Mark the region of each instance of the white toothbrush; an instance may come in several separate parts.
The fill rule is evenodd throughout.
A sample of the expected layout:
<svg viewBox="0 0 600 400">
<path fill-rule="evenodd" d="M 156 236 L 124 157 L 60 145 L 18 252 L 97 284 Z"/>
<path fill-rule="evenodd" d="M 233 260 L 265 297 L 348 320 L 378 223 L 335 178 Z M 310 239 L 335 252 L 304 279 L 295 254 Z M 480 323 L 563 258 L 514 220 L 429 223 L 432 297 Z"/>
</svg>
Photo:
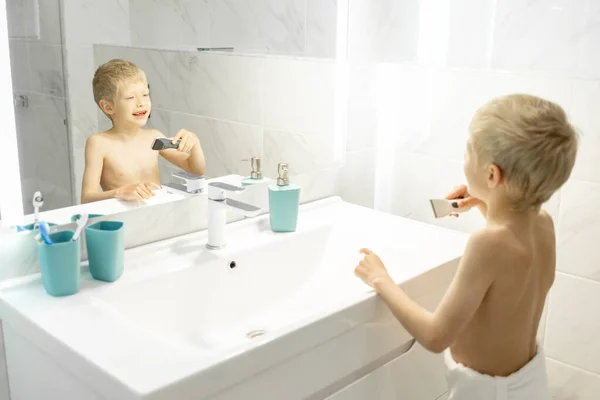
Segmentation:
<svg viewBox="0 0 600 400">
<path fill-rule="evenodd" d="M 38 228 L 40 219 L 39 220 L 39 215 L 40 209 L 43 205 L 43 197 L 40 191 L 36 191 L 34 194 L 32 204 L 33 202 L 34 212 L 34 224 L 33 228 L 36 229 Z"/>
<path fill-rule="evenodd" d="M 79 237 L 80 236 L 82 231 L 86 224 L 88 219 L 88 215 L 87 213 L 83 213 L 80 218 L 76 221 L 77 227 L 75 232 L 72 238 L 72 241 L 76 241 Z"/>
</svg>

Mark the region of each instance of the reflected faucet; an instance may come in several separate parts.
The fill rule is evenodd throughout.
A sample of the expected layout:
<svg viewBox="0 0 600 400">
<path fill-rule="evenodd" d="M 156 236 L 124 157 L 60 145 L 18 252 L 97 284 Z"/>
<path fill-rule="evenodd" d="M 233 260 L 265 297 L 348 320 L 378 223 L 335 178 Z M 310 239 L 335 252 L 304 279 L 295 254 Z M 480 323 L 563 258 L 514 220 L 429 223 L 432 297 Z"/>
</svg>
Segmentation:
<svg viewBox="0 0 600 400">
<path fill-rule="evenodd" d="M 162 185 L 169 193 L 180 194 L 186 196 L 205 193 L 206 181 L 203 176 L 198 176 L 182 171 L 172 173 L 171 182 Z"/>
<path fill-rule="evenodd" d="M 233 211 L 247 217 L 252 217 L 256 216 L 260 213 L 261 209 L 255 206 L 235 200 L 226 197 L 226 193 L 240 193 L 245 191 L 245 188 L 232 185 L 221 182 L 212 182 L 208 184 L 208 242 L 206 247 L 211 250 L 224 248 L 226 244 L 225 235 L 227 211 Z"/>
</svg>

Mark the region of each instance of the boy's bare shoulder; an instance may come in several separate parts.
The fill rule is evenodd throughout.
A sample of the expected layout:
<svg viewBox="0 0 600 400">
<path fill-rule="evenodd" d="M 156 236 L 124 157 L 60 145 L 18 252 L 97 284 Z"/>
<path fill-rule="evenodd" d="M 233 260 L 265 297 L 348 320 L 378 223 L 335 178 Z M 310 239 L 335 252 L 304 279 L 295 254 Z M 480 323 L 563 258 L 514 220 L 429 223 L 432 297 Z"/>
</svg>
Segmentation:
<svg viewBox="0 0 600 400">
<path fill-rule="evenodd" d="M 109 140 L 109 137 L 106 132 L 99 132 L 101 133 L 97 133 L 90 136 L 86 139 L 86 148 L 94 150 L 100 150 L 104 148 Z"/>
<path fill-rule="evenodd" d="M 477 265 L 484 266 L 486 271 L 492 274 L 504 266 L 525 261 L 530 255 L 511 231 L 502 227 L 495 227 L 493 228 L 486 228 L 471 235 L 467 245 L 467 250 L 478 260 Z"/>
</svg>

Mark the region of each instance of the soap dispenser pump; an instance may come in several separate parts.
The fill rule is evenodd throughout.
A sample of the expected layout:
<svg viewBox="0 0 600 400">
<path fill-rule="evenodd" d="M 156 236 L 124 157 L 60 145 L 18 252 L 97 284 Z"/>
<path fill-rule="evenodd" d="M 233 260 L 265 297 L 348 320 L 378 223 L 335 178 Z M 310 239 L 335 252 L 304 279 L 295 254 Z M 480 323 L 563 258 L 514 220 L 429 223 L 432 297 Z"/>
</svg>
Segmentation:
<svg viewBox="0 0 600 400">
<path fill-rule="evenodd" d="M 270 221 L 271 229 L 275 232 L 296 232 L 299 207 L 300 189 L 298 185 L 291 184 L 288 175 L 289 168 L 287 163 L 278 163 L 278 173 L 277 184 L 273 184 L 269 186 L 269 195 Z"/>
<path fill-rule="evenodd" d="M 263 177 L 262 168 L 262 162 L 261 158 L 257 157 L 253 157 L 250 159 L 251 165 L 251 175 L 242 179 L 242 186 L 249 186 L 265 182 L 270 180 L 270 179 Z M 242 161 L 248 161 L 247 159 Z"/>
</svg>

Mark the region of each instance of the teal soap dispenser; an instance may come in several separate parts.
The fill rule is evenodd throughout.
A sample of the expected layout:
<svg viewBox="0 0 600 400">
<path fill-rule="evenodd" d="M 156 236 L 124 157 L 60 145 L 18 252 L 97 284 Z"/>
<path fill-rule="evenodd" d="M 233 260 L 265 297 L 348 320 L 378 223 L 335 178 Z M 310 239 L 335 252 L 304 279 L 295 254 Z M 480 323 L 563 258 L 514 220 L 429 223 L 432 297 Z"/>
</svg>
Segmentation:
<svg viewBox="0 0 600 400">
<path fill-rule="evenodd" d="M 251 166 L 251 175 L 242 179 L 242 186 L 249 186 L 270 181 L 270 179 L 263 177 L 262 168 L 261 158 L 255 157 L 250 158 Z M 242 161 L 248 161 L 247 159 Z"/>
<path fill-rule="evenodd" d="M 269 192 L 270 222 L 272 231 L 277 232 L 293 232 L 296 230 L 298 217 L 300 193 L 300 187 L 297 185 L 290 184 L 288 173 L 288 163 L 278 163 L 278 175 L 277 184 L 271 184 L 268 188 Z"/>
</svg>

